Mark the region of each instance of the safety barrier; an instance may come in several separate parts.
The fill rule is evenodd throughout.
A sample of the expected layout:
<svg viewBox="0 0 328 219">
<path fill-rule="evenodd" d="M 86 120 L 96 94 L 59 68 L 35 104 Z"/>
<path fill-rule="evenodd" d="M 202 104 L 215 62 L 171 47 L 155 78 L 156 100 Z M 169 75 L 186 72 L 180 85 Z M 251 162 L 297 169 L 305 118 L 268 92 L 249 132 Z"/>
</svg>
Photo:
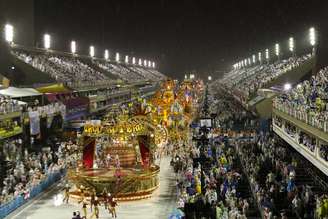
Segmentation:
<svg viewBox="0 0 328 219">
<path fill-rule="evenodd" d="M 22 195 L 16 197 L 12 200 L 0 206 L 0 219 L 4 218 L 12 212 L 26 203 L 31 199 L 35 197 L 59 180 L 66 174 L 66 170 L 60 170 L 48 176 L 37 185 L 32 188 L 29 192 L 29 194 L 28 198 L 27 198 Z"/>
</svg>

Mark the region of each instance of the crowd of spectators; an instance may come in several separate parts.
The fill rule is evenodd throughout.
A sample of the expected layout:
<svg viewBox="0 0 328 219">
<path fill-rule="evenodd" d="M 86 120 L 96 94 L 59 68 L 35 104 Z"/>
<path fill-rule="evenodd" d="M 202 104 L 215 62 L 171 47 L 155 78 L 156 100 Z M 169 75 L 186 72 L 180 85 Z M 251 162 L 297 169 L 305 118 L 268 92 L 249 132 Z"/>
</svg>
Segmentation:
<svg viewBox="0 0 328 219">
<path fill-rule="evenodd" d="M 247 173 L 252 189 L 255 194 L 259 205 L 262 210 L 264 218 L 272 218 L 277 217 L 286 218 L 290 216 L 301 218 L 323 218 L 324 213 L 327 217 L 327 213 L 320 212 L 327 207 L 324 206 L 326 195 L 316 195 L 311 186 L 301 182 L 296 182 L 299 165 L 298 160 L 292 154 L 288 153 L 287 148 L 277 143 L 279 140 L 267 134 L 262 133 L 256 137 L 255 142 L 239 142 L 237 147 L 244 169 Z"/>
<path fill-rule="evenodd" d="M 325 131 L 327 131 L 328 109 L 328 92 L 328 66 L 317 73 L 317 74 L 312 76 L 310 80 L 306 80 L 299 84 L 291 90 L 280 96 L 275 98 L 273 102 L 273 107 L 280 110 L 308 123 L 309 124 Z"/>
<path fill-rule="evenodd" d="M 214 144 L 205 148 L 200 149 L 199 147 L 181 145 L 181 147 L 174 147 L 172 154 L 172 164 L 176 172 L 177 184 L 177 191 L 178 197 L 177 202 L 178 208 L 182 210 L 186 214 L 186 218 L 215 218 L 219 219 L 238 218 L 246 218 L 250 204 L 249 203 L 248 197 L 244 197 L 240 190 L 239 185 L 242 177 L 236 161 L 236 154 L 234 148 L 228 146 L 223 143 L 223 139 L 218 138 Z M 200 160 L 206 160 L 202 167 Z"/>
<path fill-rule="evenodd" d="M 40 152 L 28 152 L 27 148 L 23 149 L 22 140 L 16 139 L 18 140 L 9 140 L 4 143 L 3 148 L 6 160 L 4 178 L 0 187 L 1 192 L 0 197 L 0 206 L 10 201 L 19 196 L 23 196 L 25 200 L 29 198 L 29 194 L 32 188 L 38 185 L 48 176 L 56 172 L 64 170 L 68 166 L 76 166 L 78 158 L 80 156 L 77 144 L 71 141 L 66 142 L 56 143 L 56 146 Z"/>
<path fill-rule="evenodd" d="M 311 54 L 309 54 L 299 57 L 290 57 L 289 59 L 285 59 L 277 61 L 271 64 L 264 63 L 243 68 L 239 69 L 235 69 L 225 75 L 224 78 L 219 82 L 229 88 L 233 92 L 234 92 L 240 96 L 239 98 L 246 101 L 253 97 L 257 90 L 263 87 L 281 75 L 285 73 L 302 64 L 311 57 Z"/>
<path fill-rule="evenodd" d="M 94 69 L 88 65 L 82 62 L 78 59 L 73 57 L 69 57 L 45 53 L 29 53 L 21 51 L 14 51 L 13 54 L 21 60 L 39 70 L 48 74 L 57 81 L 64 83 L 68 85 L 76 84 L 91 83 L 91 82 L 98 83 L 106 81 L 110 81 L 109 78 L 102 73 Z"/>
<path fill-rule="evenodd" d="M 6 96 L 0 95 L 0 115 L 8 114 L 9 113 L 16 112 L 21 110 L 21 108 L 18 101 Z"/>
</svg>

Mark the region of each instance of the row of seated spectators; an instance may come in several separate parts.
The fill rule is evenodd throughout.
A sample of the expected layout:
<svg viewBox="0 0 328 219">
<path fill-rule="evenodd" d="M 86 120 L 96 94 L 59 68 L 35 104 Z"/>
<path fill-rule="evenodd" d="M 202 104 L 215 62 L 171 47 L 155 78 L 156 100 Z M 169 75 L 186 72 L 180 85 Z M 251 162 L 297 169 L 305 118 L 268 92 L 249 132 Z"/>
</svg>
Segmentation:
<svg viewBox="0 0 328 219">
<path fill-rule="evenodd" d="M 316 152 L 315 151 L 317 146 L 316 139 L 308 134 L 302 131 L 300 131 L 298 135 L 297 135 L 295 126 L 289 123 L 285 123 L 284 130 L 290 137 L 295 138 L 296 141 L 300 144 L 304 146 L 313 153 L 313 156 Z M 325 161 L 328 161 L 328 145 L 324 143 L 320 143 L 318 151 L 319 155 L 319 157 Z M 279 118 L 275 118 L 275 125 L 276 125 L 281 128 L 282 128 L 282 122 Z"/>
<path fill-rule="evenodd" d="M 248 100 L 256 93 L 258 89 L 262 88 L 269 83 L 281 75 L 302 64 L 312 56 L 309 54 L 299 57 L 291 57 L 288 59 L 281 60 L 271 64 L 267 64 L 263 63 L 264 64 L 249 67 L 245 68 L 232 70 L 232 71 L 225 75 L 221 82 L 221 83 L 226 85 L 229 89 L 238 91 L 240 94 L 242 99 Z"/>
<path fill-rule="evenodd" d="M 120 64 L 115 64 L 103 61 L 98 60 L 93 62 L 99 67 L 117 76 L 123 80 L 129 82 L 133 82 L 142 80 L 146 80 L 157 81 L 165 79 L 165 76 L 161 73 L 154 69 L 149 69 L 136 66 L 128 66 Z"/>
<path fill-rule="evenodd" d="M 21 139 L 14 140 L 6 140 L 2 146 L 3 150 L 1 156 L 6 161 L 5 167 L 0 169 L 5 170 L 2 174 L 4 178 L 0 187 L 0 206 L 14 199 L 15 197 L 22 196 L 26 199 L 29 198 L 29 193 L 31 189 L 41 183 L 43 179 L 52 174 L 66 168 L 68 166 L 75 166 L 79 156 L 78 147 L 76 143 L 71 141 L 67 142 L 55 142 L 56 146 L 46 151 L 35 153 L 37 152 L 30 152 L 24 147 Z"/>
<path fill-rule="evenodd" d="M 306 122 L 311 125 L 328 132 L 328 122 L 327 124 L 328 116 L 328 66 L 317 73 L 317 74 L 312 76 L 310 80 L 306 80 L 299 84 L 288 92 L 274 99 L 273 104 L 274 108 L 278 109 L 291 115 L 297 118 Z"/>
<path fill-rule="evenodd" d="M 256 137 L 255 142 L 246 142 L 238 144 L 239 152 L 244 168 L 248 175 L 253 190 L 256 195 L 256 198 L 263 212 L 264 218 L 273 218 L 281 215 L 281 218 L 287 218 L 287 216 L 302 218 L 322 218 L 327 217 L 328 213 L 326 206 L 328 200 L 326 195 L 316 194 L 311 187 L 311 185 L 303 184 L 298 184 L 302 181 L 297 182 L 297 172 L 299 164 L 297 160 L 293 158 L 286 148 L 276 143 L 277 140 L 268 134 L 261 134 Z"/>
<path fill-rule="evenodd" d="M 107 76 L 105 72 L 101 72 L 94 67 L 97 67 L 127 82 L 133 82 L 143 80 L 148 80 L 157 81 L 165 78 L 166 77 L 155 69 L 148 69 L 136 66 L 128 66 L 121 64 L 115 64 L 104 61 L 96 60 L 93 61 L 94 66 L 85 63 L 76 57 L 72 57 L 51 53 L 32 53 L 26 51 L 14 50 L 12 53 L 21 60 L 37 69 L 50 75 L 54 79 L 59 82 L 61 82 L 73 87 L 89 86 L 110 84 L 113 80 Z"/>
<path fill-rule="evenodd" d="M 31 65 L 35 68 L 50 75 L 54 79 L 59 82 L 65 83 L 67 85 L 89 83 L 95 82 L 94 83 L 106 81 L 109 81 L 109 78 L 105 75 L 86 64 L 81 62 L 80 59 L 57 55 L 50 53 L 36 53 L 30 54 L 26 52 L 20 51 L 13 51 L 13 54 L 26 63 Z"/>
</svg>

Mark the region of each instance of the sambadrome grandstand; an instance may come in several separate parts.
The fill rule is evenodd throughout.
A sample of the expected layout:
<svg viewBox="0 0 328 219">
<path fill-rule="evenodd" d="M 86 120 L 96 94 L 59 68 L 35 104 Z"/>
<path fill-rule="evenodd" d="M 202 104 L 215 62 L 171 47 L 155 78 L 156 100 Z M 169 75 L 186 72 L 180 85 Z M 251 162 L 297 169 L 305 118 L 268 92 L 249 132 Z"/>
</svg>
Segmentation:
<svg viewBox="0 0 328 219">
<path fill-rule="evenodd" d="M 222 78 L 212 81 L 212 77 L 205 83 L 193 75 L 181 82 L 169 79 L 157 69 L 157 64 L 153 61 L 116 53 L 111 54 L 105 49 L 103 59 L 95 56 L 95 47 L 89 46 L 89 55 L 79 55 L 76 50 L 76 41 L 71 41 L 71 52 L 60 52 L 51 48 L 51 35 L 44 34 L 44 48 L 32 48 L 15 44 L 11 32 L 13 26 L 6 26 L 6 48 L 11 68 L 1 76 L 2 84 L 0 91 L 0 139 L 5 152 L 1 156 L 1 182 L 0 217 L 16 217 L 20 214 L 30 215 L 25 204 L 37 202 L 44 207 L 34 211 L 42 212 L 59 209 L 65 211 L 61 205 L 67 204 L 67 209 L 80 208 L 87 216 L 86 205 L 93 205 L 92 213 L 98 218 L 98 203 L 112 204 L 114 200 L 125 201 L 151 199 L 147 201 L 123 205 L 122 210 L 133 217 L 132 211 L 143 211 L 144 216 L 153 205 L 167 218 L 167 212 L 173 212 L 172 218 L 195 218 L 210 217 L 209 212 L 221 212 L 227 218 L 237 215 L 244 218 L 269 218 L 273 215 L 289 216 L 287 218 L 324 218 L 328 213 L 320 210 L 326 209 L 328 185 L 327 181 L 328 169 L 328 68 L 317 69 L 316 37 L 314 28 L 309 29 L 310 47 L 303 51 L 294 52 L 294 38 L 289 39 L 289 52 L 282 53 L 279 44 L 237 62 Z M 55 208 L 51 209 L 40 202 L 52 195 Z M 109 214 L 105 207 L 100 214 Z M 55 187 L 58 180 L 61 184 L 59 188 Z M 59 135 L 65 139 L 58 141 Z M 300 209 L 298 202 L 304 203 Z"/>
</svg>

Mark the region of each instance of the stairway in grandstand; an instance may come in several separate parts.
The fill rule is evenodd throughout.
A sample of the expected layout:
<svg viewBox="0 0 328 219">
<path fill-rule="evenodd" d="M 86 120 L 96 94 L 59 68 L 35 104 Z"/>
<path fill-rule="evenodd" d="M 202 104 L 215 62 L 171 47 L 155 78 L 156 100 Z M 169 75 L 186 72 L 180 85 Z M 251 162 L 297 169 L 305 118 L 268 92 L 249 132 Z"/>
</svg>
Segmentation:
<svg viewBox="0 0 328 219">
<path fill-rule="evenodd" d="M 261 218 L 261 217 L 256 201 L 255 201 L 253 196 L 251 190 L 247 177 L 244 172 L 245 171 L 241 170 L 238 172 L 242 174 L 240 182 L 239 182 L 237 191 L 242 195 L 240 196 L 244 199 L 247 199 L 249 203 L 249 209 L 247 215 L 246 215 L 248 219 L 254 219 Z M 242 169 L 242 167 L 239 157 L 235 160 L 234 165 L 235 167 L 236 165 L 236 169 Z"/>
</svg>

